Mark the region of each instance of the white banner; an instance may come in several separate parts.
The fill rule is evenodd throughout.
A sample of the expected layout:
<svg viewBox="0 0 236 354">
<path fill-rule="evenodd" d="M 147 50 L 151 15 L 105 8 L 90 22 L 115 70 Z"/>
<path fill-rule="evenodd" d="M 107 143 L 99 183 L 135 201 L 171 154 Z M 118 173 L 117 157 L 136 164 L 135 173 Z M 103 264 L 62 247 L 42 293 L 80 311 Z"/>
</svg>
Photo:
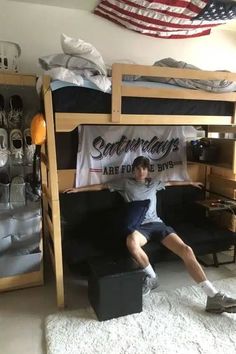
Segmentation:
<svg viewBox="0 0 236 354">
<path fill-rule="evenodd" d="M 77 159 L 76 187 L 93 184 L 104 183 L 110 180 L 132 175 L 132 162 L 138 156 L 142 155 L 149 158 L 151 164 L 150 175 L 159 177 L 161 181 L 176 180 L 185 180 L 190 179 L 187 172 L 186 153 L 186 139 L 192 138 L 196 138 L 196 129 L 188 126 L 81 126 L 79 129 L 79 143 Z"/>
</svg>

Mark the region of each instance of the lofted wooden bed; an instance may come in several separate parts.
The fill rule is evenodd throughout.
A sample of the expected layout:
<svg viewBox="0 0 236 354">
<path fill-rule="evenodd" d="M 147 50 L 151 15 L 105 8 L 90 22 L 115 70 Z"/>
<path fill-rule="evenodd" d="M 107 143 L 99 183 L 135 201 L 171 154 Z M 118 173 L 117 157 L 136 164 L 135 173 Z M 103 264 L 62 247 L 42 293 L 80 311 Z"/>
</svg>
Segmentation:
<svg viewBox="0 0 236 354">
<path fill-rule="evenodd" d="M 50 85 L 50 78 L 45 76 L 42 90 L 47 128 L 47 140 L 42 149 L 41 162 L 43 197 L 44 233 L 54 269 L 56 281 L 57 303 L 58 307 L 63 308 L 65 303 L 64 298 L 63 264 L 61 238 L 60 209 L 59 194 L 64 188 L 73 186 L 75 178 L 75 169 L 57 169 L 56 133 L 71 132 L 80 124 L 108 125 L 200 125 L 205 127 L 207 132 L 236 133 L 236 92 L 224 93 L 213 93 L 197 90 L 181 88 L 172 89 L 163 87 L 135 87 L 122 84 L 123 75 L 137 75 L 157 77 L 165 77 L 208 80 L 223 80 L 236 81 L 236 73 L 203 71 L 186 69 L 177 69 L 139 65 L 113 64 L 112 71 L 112 85 L 111 108 L 110 112 L 100 113 L 61 112 L 56 110 Z M 198 100 L 210 102 L 225 102 L 230 103 L 231 107 L 230 113 L 224 115 L 212 114 L 168 114 L 122 113 L 122 101 L 124 97 L 183 100 L 182 106 L 188 100 Z M 209 189 L 211 183 L 218 185 L 220 192 L 231 198 L 235 198 L 234 191 L 236 187 L 236 151 L 234 139 L 230 139 L 224 147 L 224 138 L 220 143 L 224 152 L 221 157 L 222 161 L 218 166 L 205 165 L 202 175 Z M 198 164 L 191 164 L 199 170 Z M 210 176 L 207 180 L 205 175 Z M 229 148 L 231 152 L 228 157 Z"/>
</svg>

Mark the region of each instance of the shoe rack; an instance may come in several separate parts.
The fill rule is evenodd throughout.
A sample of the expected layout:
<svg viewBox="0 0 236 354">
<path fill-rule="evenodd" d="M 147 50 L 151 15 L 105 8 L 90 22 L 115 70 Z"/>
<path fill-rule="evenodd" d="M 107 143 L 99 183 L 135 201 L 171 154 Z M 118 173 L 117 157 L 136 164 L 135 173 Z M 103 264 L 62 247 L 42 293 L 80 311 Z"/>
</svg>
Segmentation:
<svg viewBox="0 0 236 354">
<path fill-rule="evenodd" d="M 9 198 L 9 205 L 0 208 L 0 292 L 27 287 L 43 285 L 43 253 L 41 200 L 40 196 L 36 201 L 27 199 L 24 193 L 25 198 L 22 205 L 14 205 Z M 9 109 L 9 100 L 13 95 L 17 95 L 22 98 L 23 106 L 23 114 L 22 116 L 24 129 L 30 127 L 30 123 L 34 115 L 38 112 L 40 103 L 36 90 L 36 76 L 2 72 L 0 70 L 0 96 L 4 97 L 5 111 L 7 116 Z M 9 174 L 10 180 L 17 179 L 23 181 L 22 191 L 25 193 L 26 177 L 27 173 L 32 171 L 32 166 L 28 165 L 23 162 L 15 167 L 14 169 L 11 164 L 11 155 L 12 153 L 9 138 L 12 132 L 6 129 L 8 136 L 9 161 L 6 168 Z M 4 166 L 0 166 L 0 181 L 5 171 Z M 10 186 L 13 194 L 14 186 Z M 33 243 L 32 236 L 36 235 Z"/>
</svg>

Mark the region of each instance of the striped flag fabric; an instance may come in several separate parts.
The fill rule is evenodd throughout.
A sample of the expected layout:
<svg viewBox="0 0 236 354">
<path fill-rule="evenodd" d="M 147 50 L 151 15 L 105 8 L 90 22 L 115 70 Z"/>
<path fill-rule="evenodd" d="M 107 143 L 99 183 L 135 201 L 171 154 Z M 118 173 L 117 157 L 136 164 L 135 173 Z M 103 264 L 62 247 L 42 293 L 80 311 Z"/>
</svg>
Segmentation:
<svg viewBox="0 0 236 354">
<path fill-rule="evenodd" d="M 216 26 L 223 24 L 232 19 L 236 18 L 236 1 L 219 1 L 197 0 L 161 0 L 157 1 L 145 0 L 101 0 L 94 10 L 95 14 L 122 26 L 143 34 L 155 37 L 169 39 L 197 37 L 210 34 L 211 29 Z"/>
</svg>

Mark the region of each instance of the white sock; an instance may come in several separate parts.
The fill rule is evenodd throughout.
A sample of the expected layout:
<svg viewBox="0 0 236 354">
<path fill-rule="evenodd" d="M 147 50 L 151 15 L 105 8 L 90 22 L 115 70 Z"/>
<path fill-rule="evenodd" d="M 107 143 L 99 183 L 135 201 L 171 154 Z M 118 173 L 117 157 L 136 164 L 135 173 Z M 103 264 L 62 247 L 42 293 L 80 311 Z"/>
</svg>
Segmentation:
<svg viewBox="0 0 236 354">
<path fill-rule="evenodd" d="M 156 274 L 154 270 L 151 265 L 150 263 L 148 266 L 143 269 L 146 274 L 152 278 L 155 278 L 156 276 Z"/>
<path fill-rule="evenodd" d="M 214 286 L 209 280 L 206 280 L 198 284 L 200 285 L 200 286 L 207 296 L 212 297 L 214 297 L 218 292 Z"/>
</svg>

